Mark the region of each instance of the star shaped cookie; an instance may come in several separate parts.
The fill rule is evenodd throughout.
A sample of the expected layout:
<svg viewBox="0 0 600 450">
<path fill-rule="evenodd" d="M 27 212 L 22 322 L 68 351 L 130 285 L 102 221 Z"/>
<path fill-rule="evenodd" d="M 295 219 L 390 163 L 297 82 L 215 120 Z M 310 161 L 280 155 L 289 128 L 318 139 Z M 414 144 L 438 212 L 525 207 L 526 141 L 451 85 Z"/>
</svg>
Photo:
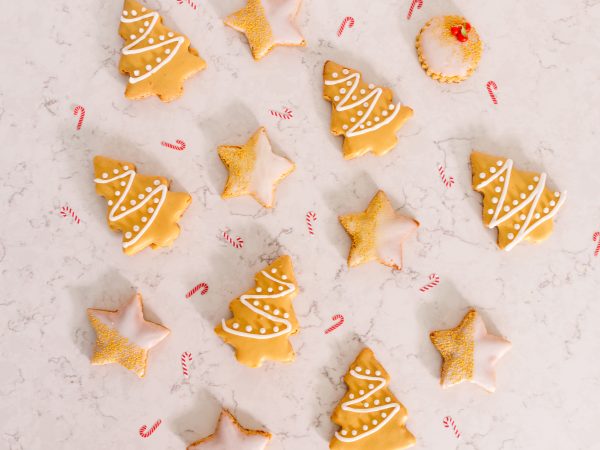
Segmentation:
<svg viewBox="0 0 600 450">
<path fill-rule="evenodd" d="M 348 266 L 353 267 L 370 261 L 376 260 L 385 265 L 401 270 L 403 265 L 403 258 L 402 254 L 403 244 L 419 227 L 419 222 L 411 218 L 396 213 L 383 191 L 378 191 L 364 212 L 350 214 L 339 217 L 340 222 L 350 236 L 352 243 L 348 259 Z"/>
<path fill-rule="evenodd" d="M 219 418 L 215 432 L 209 436 L 193 443 L 188 446 L 186 450 L 261 450 L 265 449 L 271 438 L 271 434 L 267 432 L 258 430 L 250 430 L 241 426 L 230 412 L 223 409 Z"/>
<path fill-rule="evenodd" d="M 250 195 L 263 206 L 270 209 L 274 205 L 276 185 L 295 169 L 295 164 L 286 158 L 273 153 L 265 128 L 261 126 L 244 146 L 218 146 L 218 152 L 219 156 L 229 172 L 229 176 L 222 194 L 222 198 L 227 198 Z"/>
<path fill-rule="evenodd" d="M 475 310 L 470 310 L 456 328 L 431 332 L 430 337 L 431 341 L 441 354 L 443 359 L 441 374 L 441 384 L 444 388 L 467 381 L 477 384 L 490 392 L 494 392 L 496 387 L 495 365 L 498 361 L 511 347 L 511 343 L 506 339 L 488 334 L 485 324 L 479 315 Z"/>
<path fill-rule="evenodd" d="M 294 23 L 296 16 L 303 0 L 247 0 L 247 6 L 224 19 L 225 24 L 245 34 L 255 60 L 259 60 L 267 54 L 274 46 L 305 46 L 306 42 Z"/>
<path fill-rule="evenodd" d="M 139 293 L 118 311 L 111 311 L 96 309 L 88 309 L 88 317 L 97 334 L 95 351 L 91 361 L 95 365 L 117 363 L 134 372 L 140 377 L 145 376 L 148 351 L 166 337 L 170 332 L 167 328 L 144 319 L 142 297 Z"/>
</svg>

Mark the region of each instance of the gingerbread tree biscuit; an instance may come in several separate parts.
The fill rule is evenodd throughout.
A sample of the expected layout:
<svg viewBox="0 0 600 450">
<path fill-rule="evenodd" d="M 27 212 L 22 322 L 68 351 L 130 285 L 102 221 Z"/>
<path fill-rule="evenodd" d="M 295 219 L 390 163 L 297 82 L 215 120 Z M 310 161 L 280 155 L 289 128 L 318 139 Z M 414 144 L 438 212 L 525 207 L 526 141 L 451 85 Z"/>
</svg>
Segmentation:
<svg viewBox="0 0 600 450">
<path fill-rule="evenodd" d="M 107 200 L 108 207 L 107 218 L 110 229 L 123 232 L 123 249 L 126 254 L 132 255 L 149 246 L 153 248 L 170 246 L 179 234 L 180 230 L 177 222 L 191 202 L 191 197 L 188 193 L 169 192 L 169 181 L 162 177 L 138 175 L 134 164 L 115 160 L 101 156 L 95 156 L 94 161 L 96 192 Z"/>
<path fill-rule="evenodd" d="M 164 26 L 161 18 L 157 12 L 142 6 L 134 0 L 125 0 L 119 27 L 119 34 L 125 41 L 119 66 L 120 72 L 129 76 L 125 96 L 130 99 L 139 99 L 156 94 L 162 101 L 167 102 L 175 99 L 183 94 L 183 82 L 188 78 L 206 67 L 206 63 L 192 46 L 188 38 Z"/>
<path fill-rule="evenodd" d="M 525 172 L 513 169 L 513 160 L 473 151 L 471 155 L 471 162 L 473 177 L 473 189 L 483 194 L 483 222 L 489 228 L 498 227 L 498 247 L 508 251 L 524 239 L 534 243 L 540 242 L 548 238 L 554 228 L 552 219 L 562 205 L 566 197 L 566 193 L 554 192 L 546 187 L 546 173 Z"/>
<path fill-rule="evenodd" d="M 360 73 L 352 69 L 344 67 L 332 61 L 326 61 L 324 68 L 324 98 L 332 103 L 331 132 L 335 135 L 344 135 L 343 152 L 344 158 L 349 159 L 355 158 L 370 151 L 378 156 L 382 156 L 392 149 L 398 142 L 396 133 L 413 114 L 413 110 L 406 106 L 392 103 L 393 95 L 391 89 L 378 87 L 364 82 Z"/>
<path fill-rule="evenodd" d="M 227 343 L 235 348 L 237 358 L 239 362 L 251 367 L 258 367 L 266 360 L 288 362 L 294 360 L 295 354 L 288 337 L 297 333 L 300 328 L 293 308 L 292 301 L 297 294 L 297 286 L 290 257 L 286 255 L 280 257 L 270 265 L 256 274 L 255 279 L 256 287 L 235 299 L 229 304 L 234 317 L 227 320 L 223 319 L 221 324 L 216 327 L 215 332 Z"/>
<path fill-rule="evenodd" d="M 395 397 L 388 388 L 390 376 L 376 359 L 371 349 L 365 347 L 352 364 L 344 379 L 348 387 L 347 393 L 332 414 L 332 421 L 341 427 L 335 434 L 328 447 L 332 450 L 401 450 L 415 445 L 416 439 L 405 426 L 408 416 L 407 410 Z"/>
</svg>

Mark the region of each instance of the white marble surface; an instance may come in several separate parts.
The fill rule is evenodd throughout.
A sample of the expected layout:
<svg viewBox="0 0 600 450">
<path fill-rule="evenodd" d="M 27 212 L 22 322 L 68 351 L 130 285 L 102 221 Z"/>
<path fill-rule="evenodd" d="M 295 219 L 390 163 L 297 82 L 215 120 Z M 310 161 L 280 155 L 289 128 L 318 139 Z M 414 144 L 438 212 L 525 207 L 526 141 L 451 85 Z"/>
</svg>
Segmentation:
<svg viewBox="0 0 600 450">
<path fill-rule="evenodd" d="M 166 24 L 186 33 L 208 63 L 208 69 L 186 82 L 184 98 L 167 105 L 155 99 L 134 102 L 124 99 L 125 78 L 116 71 L 122 42 L 117 33 L 121 1 L 4 2 L 1 15 L 0 134 L 2 140 L 0 198 L 4 217 L 0 224 L 0 447 L 4 449 L 179 449 L 212 431 L 221 404 L 233 410 L 245 426 L 269 429 L 275 436 L 268 450 L 324 449 L 335 428 L 328 417 L 346 389 L 340 379 L 362 345 L 370 345 L 392 376 L 391 388 L 409 410 L 409 426 L 421 449 L 598 449 L 597 426 L 600 397 L 600 257 L 594 258 L 593 232 L 600 231 L 600 155 L 599 146 L 600 1 L 547 0 L 486 2 L 472 0 L 434 2 L 430 0 L 407 21 L 408 1 L 305 0 L 298 22 L 310 45 L 304 49 L 278 49 L 259 63 L 253 61 L 242 35 L 222 25 L 221 18 L 243 5 L 242 0 L 203 0 L 196 11 L 173 0 L 148 1 L 164 15 Z M 228 301 L 251 286 L 253 274 L 281 252 L 292 255 L 302 290 L 294 303 L 303 329 L 292 341 L 299 355 L 292 365 L 269 364 L 255 371 L 238 365 L 231 350 L 211 330 L 228 312 Z M 149 251 L 130 258 L 121 253 L 119 236 L 105 225 L 105 202 L 94 193 L 91 159 L 96 153 L 136 162 L 142 172 L 170 177 L 176 189 L 191 192 L 193 203 L 181 222 L 183 232 L 170 250 Z M 495 232 L 481 226 L 481 196 L 471 190 L 468 156 L 472 148 L 512 157 L 518 167 L 548 172 L 551 186 L 570 191 L 551 238 L 541 246 L 520 245 L 509 254 L 495 249 Z M 329 104 L 322 99 L 321 65 L 329 58 L 363 71 L 369 80 L 390 87 L 416 114 L 402 131 L 399 146 L 385 158 L 364 157 L 348 163 L 341 158 L 341 140 L 329 135 Z M 498 390 L 493 396 L 471 384 L 442 391 L 438 384 L 440 357 L 427 338 L 430 330 L 456 325 L 469 306 L 478 307 L 492 331 L 510 338 L 514 347 L 498 366 Z M 137 290 L 144 294 L 147 316 L 172 329 L 171 335 L 151 354 L 148 376 L 142 380 L 118 366 L 90 366 L 95 336 L 85 314 L 86 307 L 117 308 Z M 404 272 L 395 272 L 375 263 L 348 271 L 345 261 L 350 241 L 336 219 L 339 214 L 363 209 L 377 188 L 385 189 L 397 208 L 422 222 L 417 238 L 406 247 Z M 242 142 L 261 124 L 266 126 L 277 151 L 295 160 L 298 169 L 279 187 L 277 208 L 267 212 L 250 198 L 223 201 L 219 195 L 227 175 L 215 152 L 218 144 Z M 427 17 L 458 11 L 469 17 L 486 43 L 481 67 L 470 80 L 457 86 L 440 85 L 424 76 L 413 51 L 414 36 Z M 226 226 L 246 241 L 238 251 L 217 237 Z M 186 350 L 194 355 L 189 382 L 182 378 L 179 357 Z M 454 188 L 446 190 L 435 170 L 439 162 L 457 179 Z M 426 295 L 417 292 L 432 271 L 441 275 L 442 283 Z M 186 300 L 183 294 L 201 280 L 210 284 L 209 294 Z M 445 415 L 453 416 L 463 434 L 459 442 L 441 424 Z M 76 132 L 72 109 L 79 103 L 88 110 L 82 130 Z M 287 106 L 295 112 L 292 121 L 276 121 L 267 111 Z M 137 429 L 160 418 L 164 422 L 149 439 L 141 439 Z M 323 335 L 335 312 L 345 315 L 346 324 L 328 336 Z M 83 220 L 78 226 L 57 213 L 62 205 L 69 204 Z M 309 209 L 317 212 L 316 236 L 309 237 L 303 217 Z M 499 105 L 493 106 L 484 87 L 488 79 L 497 81 Z M 355 16 L 356 26 L 337 38 L 337 26 L 346 15 Z M 167 150 L 159 142 L 184 139 L 188 147 L 183 153 Z"/>
</svg>

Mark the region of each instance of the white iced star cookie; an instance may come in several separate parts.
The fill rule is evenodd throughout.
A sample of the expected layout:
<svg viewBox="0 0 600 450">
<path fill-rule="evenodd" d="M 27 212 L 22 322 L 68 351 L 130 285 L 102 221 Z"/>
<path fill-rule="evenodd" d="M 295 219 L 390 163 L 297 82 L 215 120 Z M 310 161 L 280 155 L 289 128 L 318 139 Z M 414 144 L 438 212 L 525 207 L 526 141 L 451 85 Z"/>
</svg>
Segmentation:
<svg viewBox="0 0 600 450">
<path fill-rule="evenodd" d="M 222 195 L 223 198 L 228 198 L 246 195 L 250 195 L 262 205 L 267 208 L 272 208 L 274 204 L 276 186 L 281 180 L 289 175 L 295 168 L 295 164 L 286 158 L 273 153 L 265 128 L 261 126 L 244 146 L 219 146 L 218 151 L 219 156 L 230 173 Z"/>
<path fill-rule="evenodd" d="M 305 41 L 294 22 L 301 4 L 302 0 L 247 0 L 247 6 L 224 19 L 225 24 L 245 34 L 248 40 L 254 59 L 258 60 L 262 58 L 275 46 L 306 46 Z"/>
<path fill-rule="evenodd" d="M 271 434 L 267 432 L 258 430 L 250 430 L 243 427 L 239 424 L 233 415 L 226 410 L 222 410 L 215 432 L 209 436 L 193 443 L 188 446 L 186 450 L 262 450 L 266 448 L 271 438 Z"/>
<path fill-rule="evenodd" d="M 445 330 L 435 331 L 430 334 L 431 341 L 441 354 L 443 359 L 441 375 L 441 383 L 444 388 L 467 381 L 477 384 L 490 392 L 494 392 L 496 388 L 496 381 L 495 366 L 498 361 L 511 347 L 511 343 L 506 339 L 489 334 L 483 321 L 475 310 L 470 310 L 456 328 Z"/>
<path fill-rule="evenodd" d="M 134 372 L 140 377 L 145 376 L 148 351 L 164 339 L 170 332 L 167 328 L 144 319 L 142 297 L 138 292 L 134 298 L 117 311 L 111 311 L 95 309 L 88 309 L 88 317 L 97 334 L 96 347 L 91 364 L 98 365 L 117 363 Z"/>
</svg>

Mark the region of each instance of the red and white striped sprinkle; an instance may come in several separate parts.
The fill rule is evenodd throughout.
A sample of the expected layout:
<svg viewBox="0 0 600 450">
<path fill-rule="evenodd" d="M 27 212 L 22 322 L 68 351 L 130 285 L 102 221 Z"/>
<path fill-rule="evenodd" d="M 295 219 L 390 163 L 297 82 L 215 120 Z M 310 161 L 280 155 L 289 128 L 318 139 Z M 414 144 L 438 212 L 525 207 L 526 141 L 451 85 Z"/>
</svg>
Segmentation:
<svg viewBox="0 0 600 450">
<path fill-rule="evenodd" d="M 80 224 L 81 220 L 69 206 L 66 205 L 61 207 L 60 212 L 61 216 L 67 218 L 65 217 L 71 216 L 73 219 L 75 223 Z"/>
<path fill-rule="evenodd" d="M 85 109 L 82 105 L 78 105 L 74 108 L 73 115 L 76 116 L 79 114 L 79 118 L 77 124 L 76 129 L 79 130 L 81 129 L 83 121 L 85 117 Z"/>
<path fill-rule="evenodd" d="M 455 181 L 453 176 L 451 176 L 447 177 L 446 174 L 445 169 L 442 165 L 438 165 L 438 171 L 443 182 L 446 187 L 447 188 L 451 188 L 453 185 Z"/>
<path fill-rule="evenodd" d="M 452 428 L 454 434 L 457 439 L 459 439 L 461 435 L 461 434 L 451 416 L 448 416 L 443 419 L 443 424 L 445 428 Z"/>
<path fill-rule="evenodd" d="M 142 438 L 147 438 L 155 432 L 162 422 L 159 418 L 152 426 L 148 431 L 146 425 L 141 426 L 139 430 L 139 433 Z"/>
<path fill-rule="evenodd" d="M 222 237 L 230 243 L 234 248 L 239 249 L 243 247 L 244 243 L 243 239 L 239 237 L 237 237 L 234 239 L 229 235 L 227 231 L 223 231 L 222 233 Z"/>
<path fill-rule="evenodd" d="M 186 379 L 189 378 L 189 374 L 188 367 L 187 363 L 192 361 L 192 354 L 189 352 L 183 352 L 181 356 L 181 360 L 182 370 L 183 374 Z"/>
<path fill-rule="evenodd" d="M 206 283 L 202 282 L 201 282 L 193 288 L 188 292 L 187 293 L 185 297 L 189 299 L 191 297 L 197 292 L 201 289 L 200 295 L 205 295 L 208 291 L 209 287 Z"/>
<path fill-rule="evenodd" d="M 328 334 L 335 330 L 339 327 L 344 323 L 344 316 L 340 314 L 337 314 L 332 317 L 332 320 L 336 321 L 337 319 L 337 322 L 326 330 L 325 329 L 325 334 Z"/>
<path fill-rule="evenodd" d="M 314 235 L 313 222 L 317 222 L 317 216 L 315 212 L 311 211 L 309 211 L 306 215 L 306 221 L 308 229 L 310 235 Z"/>
<path fill-rule="evenodd" d="M 597 244 L 595 249 L 594 256 L 597 257 L 600 253 L 600 232 L 595 232 L 593 236 L 593 241 L 596 242 L 597 240 L 598 244 Z"/>
<path fill-rule="evenodd" d="M 283 113 L 273 110 L 269 110 L 270 114 L 275 117 L 277 117 L 281 119 L 288 120 L 292 118 L 293 116 L 293 111 L 286 107 L 284 107 L 284 111 Z"/>
<path fill-rule="evenodd" d="M 179 145 L 175 145 L 165 141 L 161 141 L 161 145 L 162 145 L 168 148 L 179 151 L 183 151 L 186 147 L 186 145 L 184 141 L 179 139 L 175 142 Z"/>
<path fill-rule="evenodd" d="M 197 10 L 197 5 L 193 2 L 190 0 L 186 0 L 187 4 L 193 8 L 195 10 Z M 177 2 L 181 5 L 183 4 L 183 0 L 177 0 Z"/>
<path fill-rule="evenodd" d="M 487 82 L 486 87 L 491 98 L 494 104 L 498 104 L 498 101 L 495 95 L 492 91 L 492 89 L 497 90 L 498 88 L 497 84 L 493 81 L 491 80 Z"/>
<path fill-rule="evenodd" d="M 348 16 L 343 19 L 343 20 L 339 28 L 337 34 L 340 38 L 346 27 L 350 28 L 353 28 L 355 24 L 355 20 L 352 16 Z"/>
<path fill-rule="evenodd" d="M 437 274 L 433 273 L 429 275 L 429 280 L 431 280 L 431 282 L 423 286 L 418 290 L 421 292 L 426 292 L 428 291 L 439 284 L 440 280 L 440 278 Z"/>
<path fill-rule="evenodd" d="M 417 6 L 417 9 L 421 9 L 423 5 L 423 0 L 412 0 L 407 16 L 407 20 L 410 20 L 412 16 L 415 6 Z"/>
</svg>

